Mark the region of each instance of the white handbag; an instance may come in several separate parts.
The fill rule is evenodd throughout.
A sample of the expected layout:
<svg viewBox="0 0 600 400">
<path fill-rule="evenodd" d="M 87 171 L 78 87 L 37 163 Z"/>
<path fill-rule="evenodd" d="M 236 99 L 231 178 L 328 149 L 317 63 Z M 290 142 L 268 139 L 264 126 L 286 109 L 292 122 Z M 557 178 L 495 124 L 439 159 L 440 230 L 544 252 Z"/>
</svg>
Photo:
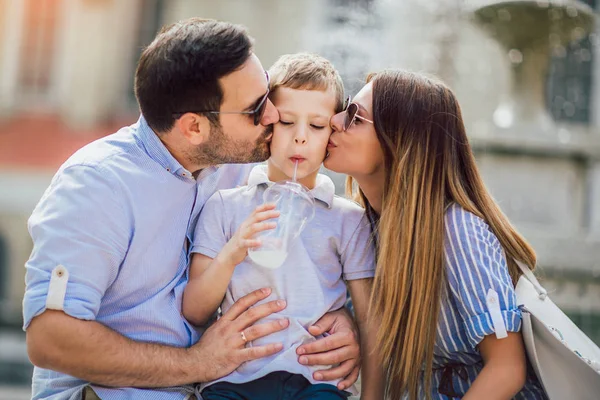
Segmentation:
<svg viewBox="0 0 600 400">
<path fill-rule="evenodd" d="M 600 399 L 600 348 L 588 337 L 550 300 L 545 289 L 541 286 L 531 270 L 525 265 L 516 261 L 523 273 L 516 286 L 516 297 L 522 311 L 522 334 L 529 360 L 533 367 L 537 376 L 550 400 L 595 400 Z"/>
</svg>

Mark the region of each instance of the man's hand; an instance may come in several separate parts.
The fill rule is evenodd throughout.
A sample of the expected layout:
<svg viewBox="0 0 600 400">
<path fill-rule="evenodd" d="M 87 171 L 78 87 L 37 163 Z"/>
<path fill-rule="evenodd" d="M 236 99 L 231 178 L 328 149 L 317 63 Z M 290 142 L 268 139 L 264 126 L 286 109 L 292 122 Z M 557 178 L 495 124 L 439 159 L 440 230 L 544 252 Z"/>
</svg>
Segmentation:
<svg viewBox="0 0 600 400">
<path fill-rule="evenodd" d="M 199 381 L 205 382 L 217 379 L 229 374 L 245 362 L 269 356 L 281 351 L 283 347 L 282 343 L 274 343 L 262 346 L 246 348 L 246 343 L 284 329 L 288 327 L 289 321 L 285 319 L 254 325 L 257 321 L 273 313 L 279 312 L 285 308 L 286 304 L 283 300 L 274 301 L 251 308 L 250 307 L 270 295 L 271 289 L 262 289 L 253 292 L 236 301 L 226 313 L 205 332 L 197 344 L 188 349 L 190 354 L 197 359 L 197 364 L 203 375 Z"/>
<path fill-rule="evenodd" d="M 344 378 L 337 386 L 342 391 L 356 382 L 360 369 L 360 354 L 358 330 L 352 318 L 346 309 L 342 309 L 328 313 L 308 329 L 313 336 L 319 336 L 327 332 L 328 336 L 318 339 L 314 342 L 307 344 L 298 347 L 299 362 L 304 365 L 340 365 L 324 370 L 313 373 L 313 379 L 320 381 L 329 381 Z"/>
</svg>

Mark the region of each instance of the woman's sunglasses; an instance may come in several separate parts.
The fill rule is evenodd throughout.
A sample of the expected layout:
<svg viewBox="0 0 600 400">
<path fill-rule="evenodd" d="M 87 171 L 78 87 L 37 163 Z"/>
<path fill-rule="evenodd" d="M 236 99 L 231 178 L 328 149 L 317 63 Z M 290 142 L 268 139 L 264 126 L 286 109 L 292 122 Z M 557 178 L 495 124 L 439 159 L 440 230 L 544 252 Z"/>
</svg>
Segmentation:
<svg viewBox="0 0 600 400">
<path fill-rule="evenodd" d="M 358 114 L 359 106 L 355 103 L 351 103 L 351 97 L 349 96 L 346 101 L 347 106 L 346 106 L 344 122 L 343 127 L 343 131 L 347 131 L 353 124 L 357 118 L 362 121 L 367 122 L 373 124 L 373 121 L 359 115 Z"/>
<path fill-rule="evenodd" d="M 253 122 L 255 126 L 259 125 L 260 121 L 261 121 L 266 109 L 268 96 L 270 92 L 269 88 L 270 80 L 268 73 L 265 71 L 266 76 L 267 80 L 267 90 L 265 94 L 257 101 L 256 106 L 253 110 L 249 111 L 188 111 L 188 112 L 196 114 L 246 114 L 253 115 Z M 187 112 L 178 112 L 173 114 L 173 118 L 179 118 Z"/>
</svg>

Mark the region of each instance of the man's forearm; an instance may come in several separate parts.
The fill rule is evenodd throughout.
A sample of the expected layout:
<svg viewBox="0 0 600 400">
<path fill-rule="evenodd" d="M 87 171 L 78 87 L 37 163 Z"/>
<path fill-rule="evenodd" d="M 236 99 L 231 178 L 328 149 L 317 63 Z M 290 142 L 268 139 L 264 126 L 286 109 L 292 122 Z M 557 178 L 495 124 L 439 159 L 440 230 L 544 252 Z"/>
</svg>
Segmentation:
<svg viewBox="0 0 600 400">
<path fill-rule="evenodd" d="M 187 349 L 133 341 L 95 321 L 84 321 L 71 317 L 60 311 L 48 310 L 33 320 L 27 330 L 27 347 L 32 362 L 39 367 L 62 372 L 75 377 L 101 385 L 117 387 L 127 386 L 134 387 L 163 387 L 180 385 L 202 380 L 202 366 L 192 361 Z"/>
</svg>

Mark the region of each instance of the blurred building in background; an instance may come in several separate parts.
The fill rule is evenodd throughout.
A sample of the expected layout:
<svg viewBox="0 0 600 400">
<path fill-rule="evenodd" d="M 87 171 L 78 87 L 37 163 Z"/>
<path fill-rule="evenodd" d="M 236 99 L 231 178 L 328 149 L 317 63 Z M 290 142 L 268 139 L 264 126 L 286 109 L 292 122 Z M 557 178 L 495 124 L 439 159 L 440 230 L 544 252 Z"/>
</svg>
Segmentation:
<svg viewBox="0 0 600 400">
<path fill-rule="evenodd" d="M 32 247 L 26 226 L 27 219 L 59 165 L 80 146 L 137 120 L 138 110 L 132 88 L 136 63 L 142 48 L 149 43 L 162 25 L 192 16 L 210 17 L 244 24 L 256 40 L 256 52 L 266 69 L 283 53 L 315 51 L 331 59 L 343 75 L 349 93 L 354 93 L 362 86 L 366 73 L 386 67 L 399 67 L 438 75 L 454 89 L 462 105 L 467 128 L 488 187 L 505 212 L 536 248 L 543 277 L 554 298 L 595 341 L 600 342 L 600 117 L 600 67 L 598 59 L 600 39 L 595 29 L 570 28 L 567 42 L 562 42 L 553 27 L 595 9 L 596 0 L 519 1 L 525 8 L 496 7 L 480 11 L 501 1 L 473 0 L 0 0 L 0 330 L 0 383 L 29 382 L 30 375 L 25 356 L 21 331 L 21 304 L 24 288 L 24 266 Z M 547 24 L 533 19 L 525 25 L 551 44 L 551 52 L 533 64 L 527 48 L 507 48 L 497 36 L 501 27 L 529 16 L 532 2 L 542 11 Z M 538 125 L 519 113 L 519 108 L 528 108 L 529 93 L 535 92 L 532 100 L 551 118 Z M 510 112 L 505 106 L 516 97 L 528 99 Z M 519 82 L 515 75 L 525 68 L 527 79 Z M 343 179 L 334 175 L 342 193 Z M 543 87 L 536 87 L 535 71 Z M 558 10 L 554 3 L 566 5 Z"/>
</svg>

